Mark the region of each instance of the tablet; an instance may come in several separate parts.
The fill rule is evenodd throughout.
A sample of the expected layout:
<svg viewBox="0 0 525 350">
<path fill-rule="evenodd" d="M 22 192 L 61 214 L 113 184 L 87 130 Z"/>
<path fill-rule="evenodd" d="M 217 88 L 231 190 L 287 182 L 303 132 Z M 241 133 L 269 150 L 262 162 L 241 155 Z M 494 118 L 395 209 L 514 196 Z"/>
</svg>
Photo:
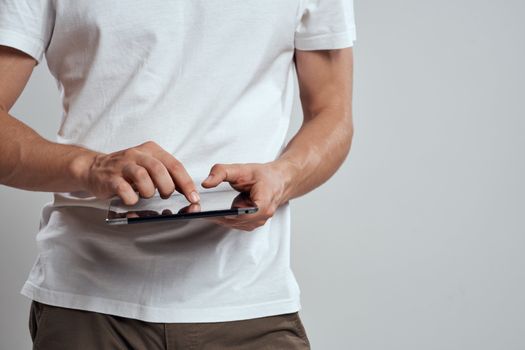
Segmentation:
<svg viewBox="0 0 525 350">
<path fill-rule="evenodd" d="M 131 224 L 158 221 L 202 218 L 207 217 L 247 214 L 255 213 L 258 209 L 256 205 L 250 200 L 249 193 L 232 190 L 228 190 L 200 191 L 200 203 L 191 204 L 182 194 L 177 192 L 173 193 L 168 199 L 162 199 L 157 191 L 152 198 L 140 198 L 136 204 L 132 205 L 127 205 L 118 197 L 110 201 L 107 213 L 106 224 L 116 225 Z"/>
</svg>

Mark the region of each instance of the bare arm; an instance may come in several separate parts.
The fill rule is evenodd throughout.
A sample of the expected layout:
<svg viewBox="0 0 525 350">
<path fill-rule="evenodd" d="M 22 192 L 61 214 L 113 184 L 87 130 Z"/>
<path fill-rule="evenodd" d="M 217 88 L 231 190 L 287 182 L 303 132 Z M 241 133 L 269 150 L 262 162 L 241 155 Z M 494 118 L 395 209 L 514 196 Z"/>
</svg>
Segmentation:
<svg viewBox="0 0 525 350">
<path fill-rule="evenodd" d="M 214 187 L 224 181 L 228 181 L 232 187 L 240 191 L 250 192 L 250 196 L 260 210 L 254 214 L 246 214 L 233 217 L 216 218 L 211 220 L 226 226 L 249 231 L 265 224 L 273 215 L 279 206 L 318 187 L 334 174 L 341 165 L 349 153 L 353 134 L 352 110 L 352 89 L 353 59 L 352 48 L 338 50 L 318 51 L 297 51 L 295 56 L 300 88 L 300 95 L 304 113 L 304 120 L 300 129 L 283 151 L 279 159 L 266 163 L 228 164 L 215 164 L 210 171 L 210 177 L 203 181 L 202 186 L 207 188 Z"/>
<path fill-rule="evenodd" d="M 78 180 L 71 171 L 70 165 L 74 159 L 90 151 L 78 147 L 53 143 L 43 138 L 27 125 L 8 114 L 8 112 L 14 104 L 26 85 L 30 77 L 36 62 L 33 58 L 17 50 L 0 46 L 0 179 L 0 183 L 9 186 L 28 190 L 43 191 L 70 191 L 79 190 L 81 186 Z"/>
<path fill-rule="evenodd" d="M 35 60 L 22 52 L 0 45 L 0 184 L 27 190 L 57 192 L 88 191 L 100 198 L 108 198 L 117 194 L 128 204 L 134 204 L 140 197 L 152 197 L 157 188 L 162 197 L 167 197 L 176 190 L 182 193 L 193 203 L 199 200 L 194 183 L 180 162 L 153 142 L 149 142 L 124 150 L 109 154 L 105 154 L 74 145 L 65 145 L 48 141 L 28 126 L 10 115 L 8 113 L 25 87 L 35 65 Z"/>
<path fill-rule="evenodd" d="M 338 50 L 308 51 L 296 50 L 295 58 L 300 89 L 300 96 L 304 114 L 304 120 L 300 129 L 294 137 L 288 144 L 280 158 L 275 162 L 283 171 L 283 175 L 287 180 L 282 201 L 286 201 L 304 194 L 316 188 L 322 184 L 334 174 L 346 158 L 350 150 L 353 134 L 352 106 L 353 54 L 352 47 Z"/>
</svg>

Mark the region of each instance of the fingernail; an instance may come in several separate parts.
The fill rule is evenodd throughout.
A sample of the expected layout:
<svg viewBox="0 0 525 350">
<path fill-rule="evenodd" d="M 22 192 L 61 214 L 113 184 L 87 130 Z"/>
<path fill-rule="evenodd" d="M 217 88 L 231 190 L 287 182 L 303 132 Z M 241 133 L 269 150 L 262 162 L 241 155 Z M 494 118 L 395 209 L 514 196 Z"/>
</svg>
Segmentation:
<svg viewBox="0 0 525 350">
<path fill-rule="evenodd" d="M 195 191 L 193 191 L 190 195 L 190 197 L 192 201 L 192 202 L 196 202 L 200 201 L 200 197 L 198 193 Z"/>
<path fill-rule="evenodd" d="M 212 179 L 213 178 L 213 174 L 211 174 L 202 182 L 206 182 Z"/>
</svg>

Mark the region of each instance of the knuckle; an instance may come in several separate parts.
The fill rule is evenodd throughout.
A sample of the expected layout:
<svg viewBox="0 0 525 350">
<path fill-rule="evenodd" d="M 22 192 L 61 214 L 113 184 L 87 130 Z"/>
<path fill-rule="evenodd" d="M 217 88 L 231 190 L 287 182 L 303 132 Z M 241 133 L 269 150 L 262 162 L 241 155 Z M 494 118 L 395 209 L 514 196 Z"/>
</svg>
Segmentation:
<svg viewBox="0 0 525 350">
<path fill-rule="evenodd" d="M 133 158 L 137 156 L 139 154 L 139 150 L 137 148 L 133 147 L 134 148 L 129 148 L 125 150 L 122 151 L 122 155 L 125 157 Z"/>
<path fill-rule="evenodd" d="M 172 171 L 176 172 L 180 171 L 183 167 L 181 162 L 174 158 L 170 161 L 169 166 L 170 167 Z"/>
<path fill-rule="evenodd" d="M 124 198 L 123 199 L 124 203 L 128 205 L 133 205 L 137 203 L 138 201 L 138 197 L 134 196 L 128 196 Z"/>
<path fill-rule="evenodd" d="M 190 190 L 194 188 L 193 183 L 191 179 L 184 178 L 180 180 L 179 183 L 181 187 L 187 190 Z"/>
<path fill-rule="evenodd" d="M 146 198 L 150 198 L 154 196 L 156 190 L 149 187 L 147 187 L 141 191 L 141 195 Z"/>
<path fill-rule="evenodd" d="M 252 176 L 253 176 L 254 172 L 253 168 L 252 168 L 248 166 L 244 166 L 240 165 L 241 166 L 236 166 L 237 171 L 238 169 L 239 176 L 243 177 L 244 178 L 248 178 Z"/>
<path fill-rule="evenodd" d="M 151 148 L 155 148 L 160 146 L 154 141 L 150 140 L 149 140 L 145 142 L 140 145 L 142 147 Z"/>
<path fill-rule="evenodd" d="M 213 165 L 210 172 L 215 173 L 222 171 L 224 169 L 224 165 L 219 163 L 217 163 Z"/>
<path fill-rule="evenodd" d="M 135 177 L 140 181 L 148 180 L 146 179 L 149 178 L 149 175 L 146 169 L 141 167 L 138 167 L 134 172 Z"/>
<path fill-rule="evenodd" d="M 159 192 L 162 196 L 167 197 L 171 195 L 175 190 L 175 188 L 174 184 L 169 184 L 167 185 L 166 185 L 161 188 L 159 188 Z"/>
<path fill-rule="evenodd" d="M 152 162 L 151 169 L 154 173 L 159 174 L 163 172 L 165 168 L 163 164 L 159 161 Z"/>
<path fill-rule="evenodd" d="M 126 183 L 123 181 L 119 181 L 114 184 L 115 193 L 116 192 L 120 194 L 126 191 L 127 191 L 128 187 L 127 183 Z"/>
<path fill-rule="evenodd" d="M 169 194 L 173 193 L 175 190 L 175 185 L 171 180 L 169 183 L 164 186 L 163 185 L 163 189 L 164 193 Z"/>
<path fill-rule="evenodd" d="M 179 159 L 172 155 L 173 154 L 168 153 L 169 158 L 170 158 L 172 163 L 179 165 L 181 165 L 182 164 Z"/>
</svg>

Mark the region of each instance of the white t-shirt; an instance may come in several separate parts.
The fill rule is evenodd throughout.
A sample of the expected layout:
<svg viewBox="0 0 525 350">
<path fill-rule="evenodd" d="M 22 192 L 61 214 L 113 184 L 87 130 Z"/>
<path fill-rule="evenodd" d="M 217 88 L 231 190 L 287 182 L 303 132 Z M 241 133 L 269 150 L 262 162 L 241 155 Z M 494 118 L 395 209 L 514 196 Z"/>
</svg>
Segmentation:
<svg viewBox="0 0 525 350">
<path fill-rule="evenodd" d="M 268 162 L 276 159 L 283 149 L 292 109 L 293 96 L 294 50 L 336 49 L 352 46 L 355 36 L 352 0 L 234 0 L 220 1 L 198 0 L 122 0 L 118 1 L 94 0 L 60 1 L 56 0 L 0 0 L 0 44 L 16 48 L 41 61 L 45 55 L 49 70 L 56 79 L 63 101 L 63 115 L 56 139 L 58 143 L 80 145 L 97 151 L 109 153 L 152 140 L 181 160 L 198 187 L 214 163 Z M 283 205 L 265 225 L 251 232 L 230 229 L 202 220 L 109 227 L 104 221 L 107 202 L 92 197 L 90 193 L 53 193 L 53 201 L 44 206 L 37 236 L 38 256 L 21 293 L 30 298 L 53 305 L 88 310 L 156 322 L 206 322 L 248 319 L 300 310 L 300 291 L 290 267 L 290 204 Z"/>
</svg>

